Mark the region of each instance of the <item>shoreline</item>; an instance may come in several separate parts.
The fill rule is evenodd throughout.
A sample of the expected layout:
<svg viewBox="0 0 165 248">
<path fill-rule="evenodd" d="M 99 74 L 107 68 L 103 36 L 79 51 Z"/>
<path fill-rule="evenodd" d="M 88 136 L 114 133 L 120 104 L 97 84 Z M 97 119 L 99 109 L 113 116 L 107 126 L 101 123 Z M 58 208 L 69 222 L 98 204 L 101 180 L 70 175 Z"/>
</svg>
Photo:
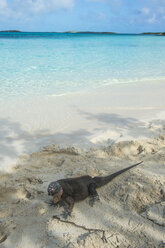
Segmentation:
<svg viewBox="0 0 165 248">
<path fill-rule="evenodd" d="M 102 91 L 109 90 L 111 87 L 114 88 L 122 86 L 140 86 L 140 84 L 146 85 L 146 84 L 151 86 L 154 84 L 162 85 L 165 81 L 165 77 L 161 77 L 159 78 L 141 78 L 125 80 L 122 79 L 113 81 L 113 79 L 108 82 L 100 84 L 96 87 L 96 85 L 94 86 L 90 85 L 90 86 L 87 90 L 87 88 L 74 89 L 73 91 L 68 91 L 64 92 L 60 91 L 56 93 L 55 92 L 51 94 L 52 93 L 41 94 L 39 95 L 35 93 L 33 96 L 33 94 L 25 95 L 27 94 L 18 95 L 14 94 L 7 97 L 5 96 L 1 96 L 0 103 L 11 102 L 17 101 L 15 100 L 17 99 L 21 100 L 20 101 L 25 99 L 25 100 L 29 101 L 29 100 L 34 98 L 38 99 L 41 98 L 45 99 L 49 97 L 60 97 L 70 95 L 77 96 L 75 95 L 92 94 L 96 94 L 100 91 Z"/>
</svg>

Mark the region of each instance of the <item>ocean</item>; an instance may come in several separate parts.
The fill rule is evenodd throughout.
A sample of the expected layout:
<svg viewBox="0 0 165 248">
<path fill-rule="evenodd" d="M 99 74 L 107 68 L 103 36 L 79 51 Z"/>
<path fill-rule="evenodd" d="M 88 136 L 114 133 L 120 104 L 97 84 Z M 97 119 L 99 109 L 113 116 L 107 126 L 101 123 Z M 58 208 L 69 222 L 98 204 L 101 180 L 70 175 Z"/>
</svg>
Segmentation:
<svg viewBox="0 0 165 248">
<path fill-rule="evenodd" d="M 142 82 L 145 80 L 156 80 L 165 78 L 165 37 L 152 35 L 96 34 L 53 33 L 0 33 L 0 99 L 7 98 L 14 98 L 20 96 L 28 96 L 57 95 L 66 94 L 72 92 L 83 91 L 95 89 L 109 84 Z"/>
</svg>

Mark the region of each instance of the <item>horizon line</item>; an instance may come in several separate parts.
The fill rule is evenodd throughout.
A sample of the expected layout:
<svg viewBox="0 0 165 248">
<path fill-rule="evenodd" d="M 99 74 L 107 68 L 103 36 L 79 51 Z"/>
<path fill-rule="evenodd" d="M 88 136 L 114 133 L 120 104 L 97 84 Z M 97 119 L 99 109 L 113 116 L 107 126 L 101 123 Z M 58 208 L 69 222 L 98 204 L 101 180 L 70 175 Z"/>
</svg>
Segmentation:
<svg viewBox="0 0 165 248">
<path fill-rule="evenodd" d="M 57 33 L 62 34 L 67 33 L 69 34 L 84 33 L 102 34 L 128 34 L 132 35 L 141 34 L 160 34 L 165 33 L 165 32 L 149 32 L 151 31 L 136 33 L 138 32 L 134 33 L 122 33 L 110 31 L 79 31 L 75 30 L 71 31 L 26 31 L 18 30 L 14 30 L 10 29 L 12 30 L 0 30 L 0 32 L 13 33 Z"/>
</svg>

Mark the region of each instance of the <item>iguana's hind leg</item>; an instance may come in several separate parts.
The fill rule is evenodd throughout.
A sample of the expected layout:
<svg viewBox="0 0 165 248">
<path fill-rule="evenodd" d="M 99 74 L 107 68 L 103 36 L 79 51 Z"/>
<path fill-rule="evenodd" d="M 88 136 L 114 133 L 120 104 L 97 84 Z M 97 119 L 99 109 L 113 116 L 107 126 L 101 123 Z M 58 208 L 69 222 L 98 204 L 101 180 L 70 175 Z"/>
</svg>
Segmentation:
<svg viewBox="0 0 165 248">
<path fill-rule="evenodd" d="M 91 183 L 88 188 L 90 198 L 89 203 L 89 205 L 93 207 L 94 203 L 99 200 L 100 200 L 99 197 L 99 196 L 96 190 L 96 184 L 95 183 Z"/>
</svg>

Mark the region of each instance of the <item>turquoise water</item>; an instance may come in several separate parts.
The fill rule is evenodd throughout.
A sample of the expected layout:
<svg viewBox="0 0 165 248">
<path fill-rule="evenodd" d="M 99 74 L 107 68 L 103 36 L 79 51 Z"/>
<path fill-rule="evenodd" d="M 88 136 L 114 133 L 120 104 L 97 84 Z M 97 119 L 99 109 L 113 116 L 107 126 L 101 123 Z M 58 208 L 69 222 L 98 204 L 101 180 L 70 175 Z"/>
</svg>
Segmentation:
<svg viewBox="0 0 165 248">
<path fill-rule="evenodd" d="M 42 95 L 53 95 L 97 88 L 104 85 L 111 84 L 131 82 L 147 79 L 165 79 L 165 37 L 158 36 L 132 35 L 75 34 L 39 33 L 0 33 L 0 98 L 7 97 Z"/>
</svg>

